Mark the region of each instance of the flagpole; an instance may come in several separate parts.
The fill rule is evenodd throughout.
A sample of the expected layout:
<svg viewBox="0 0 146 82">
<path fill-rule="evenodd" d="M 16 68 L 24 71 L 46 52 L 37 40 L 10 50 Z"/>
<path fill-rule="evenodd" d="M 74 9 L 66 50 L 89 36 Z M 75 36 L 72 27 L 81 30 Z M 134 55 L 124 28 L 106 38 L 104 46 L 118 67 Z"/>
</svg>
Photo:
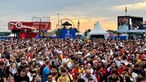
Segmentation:
<svg viewBox="0 0 146 82">
<path fill-rule="evenodd" d="M 78 25 L 77 26 L 79 32 L 80 29 L 80 21 L 78 19 Z"/>
<path fill-rule="evenodd" d="M 127 7 L 127 5 L 125 8 L 125 16 L 127 16 L 127 10 L 128 12 Z"/>
</svg>

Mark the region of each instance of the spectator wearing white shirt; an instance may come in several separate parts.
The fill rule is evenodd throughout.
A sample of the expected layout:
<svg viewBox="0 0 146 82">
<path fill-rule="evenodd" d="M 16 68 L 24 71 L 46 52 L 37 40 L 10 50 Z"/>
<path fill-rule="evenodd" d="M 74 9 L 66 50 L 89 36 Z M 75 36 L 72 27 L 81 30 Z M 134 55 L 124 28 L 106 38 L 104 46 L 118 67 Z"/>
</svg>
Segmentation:
<svg viewBox="0 0 146 82">
<path fill-rule="evenodd" d="M 97 80 L 95 76 L 96 75 L 91 74 L 91 72 L 89 68 L 86 68 L 85 73 L 86 74 L 84 74 L 80 77 L 86 81 L 84 82 L 88 82 L 88 80 L 92 78 L 94 81 L 95 82 L 97 82 Z"/>
<path fill-rule="evenodd" d="M 65 58 L 62 59 L 62 65 L 63 65 L 69 61 L 69 59 L 68 55 L 65 54 Z"/>
</svg>

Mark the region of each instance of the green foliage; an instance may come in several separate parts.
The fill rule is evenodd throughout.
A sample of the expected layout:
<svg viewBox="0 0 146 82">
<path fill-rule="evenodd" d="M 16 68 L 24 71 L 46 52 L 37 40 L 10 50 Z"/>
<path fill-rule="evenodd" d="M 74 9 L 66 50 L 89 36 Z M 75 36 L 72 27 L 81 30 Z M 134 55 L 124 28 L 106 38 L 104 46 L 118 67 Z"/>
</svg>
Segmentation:
<svg viewBox="0 0 146 82">
<path fill-rule="evenodd" d="M 84 34 L 86 37 L 88 33 L 91 32 L 91 29 L 89 29 L 85 31 Z"/>
<path fill-rule="evenodd" d="M 55 32 L 56 36 L 60 36 L 61 32 L 61 29 L 59 27 Z"/>
<path fill-rule="evenodd" d="M 116 34 L 119 32 L 112 30 L 107 30 L 107 32 L 110 32 Z"/>
<path fill-rule="evenodd" d="M 76 28 L 74 28 L 76 32 L 78 32 L 80 31 Z"/>
</svg>

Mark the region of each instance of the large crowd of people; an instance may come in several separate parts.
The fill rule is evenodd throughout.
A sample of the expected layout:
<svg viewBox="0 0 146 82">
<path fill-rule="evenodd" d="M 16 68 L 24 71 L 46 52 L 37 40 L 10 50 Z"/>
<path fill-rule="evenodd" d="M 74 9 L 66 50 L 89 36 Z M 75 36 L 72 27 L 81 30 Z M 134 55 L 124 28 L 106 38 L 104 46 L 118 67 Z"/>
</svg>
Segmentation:
<svg viewBox="0 0 146 82">
<path fill-rule="evenodd" d="M 47 38 L 45 39 L 19 39 L 1 40 L 0 43 L 0 82 L 146 82 L 146 39 L 128 40 L 122 40 L 124 41 L 117 40 L 113 40 L 109 39 L 105 40 L 101 39 L 93 39 L 95 40 L 87 39 L 52 39 Z"/>
</svg>

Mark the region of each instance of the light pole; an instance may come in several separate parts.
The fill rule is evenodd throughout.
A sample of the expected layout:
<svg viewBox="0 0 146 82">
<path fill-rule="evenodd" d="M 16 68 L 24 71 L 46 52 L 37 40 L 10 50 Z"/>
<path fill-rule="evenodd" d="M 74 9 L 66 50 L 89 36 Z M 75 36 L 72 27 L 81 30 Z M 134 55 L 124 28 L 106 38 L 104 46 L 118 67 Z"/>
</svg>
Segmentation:
<svg viewBox="0 0 146 82">
<path fill-rule="evenodd" d="M 79 32 L 80 29 L 80 21 L 78 19 L 78 25 L 77 26 Z"/>
<path fill-rule="evenodd" d="M 57 13 L 58 19 L 58 25 L 59 23 L 59 17 L 60 13 Z"/>
<path fill-rule="evenodd" d="M 127 12 L 128 10 L 126 5 L 125 10 L 125 16 L 127 16 Z"/>
<path fill-rule="evenodd" d="M 59 22 L 60 20 L 59 15 L 60 17 L 60 13 L 57 13 L 57 29 L 60 25 Z"/>
</svg>

